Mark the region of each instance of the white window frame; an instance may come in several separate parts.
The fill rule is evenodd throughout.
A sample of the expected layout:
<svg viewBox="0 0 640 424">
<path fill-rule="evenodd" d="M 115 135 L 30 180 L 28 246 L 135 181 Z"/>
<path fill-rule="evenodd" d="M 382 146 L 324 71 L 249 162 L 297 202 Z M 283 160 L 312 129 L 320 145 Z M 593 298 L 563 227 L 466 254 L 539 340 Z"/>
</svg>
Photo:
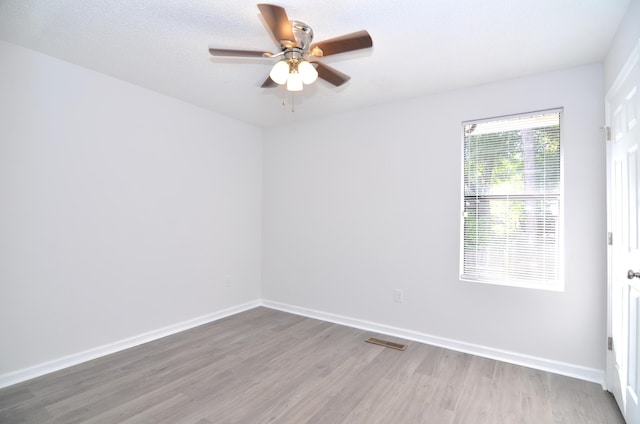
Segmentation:
<svg viewBox="0 0 640 424">
<path fill-rule="evenodd" d="M 460 212 L 460 242 L 459 275 L 461 281 L 525 288 L 529 288 L 554 291 L 564 291 L 564 168 L 564 140 L 563 107 L 542 110 L 467 121 L 461 123 L 461 188 L 460 197 L 461 201 Z M 505 279 L 496 279 L 486 276 L 477 277 L 464 274 L 465 248 L 465 202 L 466 198 L 465 187 L 465 126 L 470 125 L 491 122 L 551 113 L 559 113 L 560 135 L 560 179 L 557 227 L 558 270 L 557 279 L 553 281 L 546 280 L 542 281 L 528 281 Z"/>
</svg>

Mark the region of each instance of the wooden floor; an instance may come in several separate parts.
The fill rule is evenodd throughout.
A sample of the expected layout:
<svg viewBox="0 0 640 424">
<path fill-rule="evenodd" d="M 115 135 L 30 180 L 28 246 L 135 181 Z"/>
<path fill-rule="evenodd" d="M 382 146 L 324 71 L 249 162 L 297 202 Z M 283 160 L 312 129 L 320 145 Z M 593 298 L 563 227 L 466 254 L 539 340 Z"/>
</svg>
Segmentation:
<svg viewBox="0 0 640 424">
<path fill-rule="evenodd" d="M 257 308 L 216 322 L 0 390 L 0 423 L 221 423 L 317 423 L 321 424 L 364 423 L 406 424 L 411 423 L 535 423 L 623 423 L 614 401 L 599 385 L 418 343 L 399 340 L 364 331 L 263 308 Z M 377 337 L 408 344 L 407 350 L 403 352 L 364 342 L 368 337 Z"/>
</svg>

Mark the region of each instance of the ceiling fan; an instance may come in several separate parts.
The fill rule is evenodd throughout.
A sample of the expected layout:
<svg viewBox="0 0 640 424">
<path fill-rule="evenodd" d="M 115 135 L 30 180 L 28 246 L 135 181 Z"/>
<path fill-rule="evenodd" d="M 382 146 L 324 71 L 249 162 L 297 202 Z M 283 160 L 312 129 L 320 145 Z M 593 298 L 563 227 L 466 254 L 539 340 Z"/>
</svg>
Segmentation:
<svg viewBox="0 0 640 424">
<path fill-rule="evenodd" d="M 316 58 L 372 47 L 372 40 L 366 29 L 312 44 L 313 36 L 313 30 L 304 22 L 289 19 L 284 8 L 270 4 L 257 4 L 259 10 L 274 38 L 279 45 L 280 51 L 275 53 L 252 50 L 244 50 L 213 48 L 208 48 L 211 55 L 221 57 L 252 57 L 281 58 L 273 67 L 268 77 L 261 86 L 265 88 L 286 84 L 287 90 L 292 91 L 301 91 L 304 84 L 312 84 L 318 77 L 336 86 L 340 86 L 349 80 L 349 76 L 323 63 L 316 61 Z"/>
</svg>

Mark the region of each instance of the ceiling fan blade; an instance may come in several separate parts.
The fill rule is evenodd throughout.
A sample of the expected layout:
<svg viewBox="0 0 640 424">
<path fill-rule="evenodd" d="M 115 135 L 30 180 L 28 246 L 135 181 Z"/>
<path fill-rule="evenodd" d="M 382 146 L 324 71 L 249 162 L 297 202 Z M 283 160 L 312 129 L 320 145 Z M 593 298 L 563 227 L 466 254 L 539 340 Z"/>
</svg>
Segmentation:
<svg viewBox="0 0 640 424">
<path fill-rule="evenodd" d="M 372 38 L 366 30 L 362 30 L 360 31 L 312 44 L 310 47 L 310 52 L 312 56 L 320 57 L 356 50 L 368 48 L 373 46 Z"/>
<path fill-rule="evenodd" d="M 340 86 L 349 80 L 350 80 L 350 76 L 347 75 L 325 64 L 318 62 L 311 62 L 315 65 L 318 72 L 318 77 L 323 79 L 336 86 Z"/>
<path fill-rule="evenodd" d="M 229 57 L 271 57 L 273 54 L 269 52 L 246 50 L 225 49 L 213 48 L 209 48 L 210 54 L 214 56 Z"/>
<path fill-rule="evenodd" d="M 269 77 L 267 77 L 267 78 L 263 83 L 261 86 L 263 88 L 270 88 L 278 86 L 278 84 Z"/>
<path fill-rule="evenodd" d="M 283 46 L 288 48 L 298 45 L 292 30 L 291 24 L 284 8 L 276 5 L 268 4 L 258 4 L 257 6 L 271 31 L 276 41 L 277 41 Z"/>
</svg>

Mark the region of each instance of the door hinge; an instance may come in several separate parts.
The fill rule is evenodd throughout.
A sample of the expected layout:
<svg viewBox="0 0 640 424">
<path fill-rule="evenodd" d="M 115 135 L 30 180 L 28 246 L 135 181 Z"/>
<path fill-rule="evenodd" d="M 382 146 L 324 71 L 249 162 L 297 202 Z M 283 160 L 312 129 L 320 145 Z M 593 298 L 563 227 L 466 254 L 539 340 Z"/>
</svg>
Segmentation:
<svg viewBox="0 0 640 424">
<path fill-rule="evenodd" d="M 604 130 L 605 136 L 606 141 L 610 141 L 611 139 L 611 129 L 609 126 L 605 126 L 601 128 Z"/>
<path fill-rule="evenodd" d="M 613 341 L 612 337 L 608 337 L 608 341 L 607 346 L 608 344 L 608 350 L 611 351 L 613 350 Z"/>
<path fill-rule="evenodd" d="M 613 236 L 612 232 L 608 232 L 607 235 L 607 244 L 610 246 L 614 245 L 613 244 Z"/>
</svg>

